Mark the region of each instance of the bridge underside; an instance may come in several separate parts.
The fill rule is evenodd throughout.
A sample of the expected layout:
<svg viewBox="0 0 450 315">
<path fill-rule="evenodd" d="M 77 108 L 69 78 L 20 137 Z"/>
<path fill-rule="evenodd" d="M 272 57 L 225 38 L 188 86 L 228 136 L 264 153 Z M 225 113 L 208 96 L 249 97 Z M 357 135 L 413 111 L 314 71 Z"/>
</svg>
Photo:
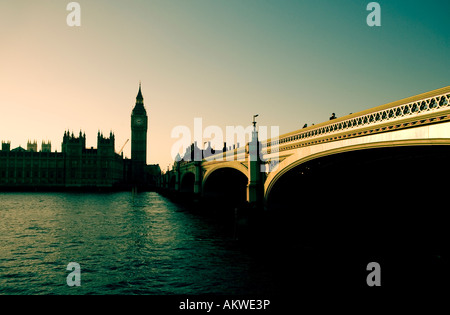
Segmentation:
<svg viewBox="0 0 450 315">
<path fill-rule="evenodd" d="M 195 175 L 195 174 L 190 172 L 186 174 L 185 174 L 182 179 L 180 185 L 180 192 L 183 193 L 194 193 Z"/>
<path fill-rule="evenodd" d="M 239 206 L 245 203 L 246 199 L 248 179 L 242 172 L 232 168 L 222 168 L 214 171 L 206 180 L 203 186 L 203 198 L 214 204 L 216 207 L 219 206 L 230 207 Z"/>
<path fill-rule="evenodd" d="M 297 166 L 282 176 L 275 184 L 268 198 L 268 208 L 275 218 L 280 218 L 277 223 L 280 233 L 285 233 L 287 238 L 295 238 L 302 245 L 321 245 L 356 248 L 360 251 L 372 251 L 376 248 L 382 251 L 410 250 L 423 249 L 440 251 L 448 249 L 448 216 L 449 208 L 447 204 L 450 154 L 450 146 L 416 146 L 414 147 L 395 147 L 371 149 L 342 153 L 313 160 Z"/>
</svg>

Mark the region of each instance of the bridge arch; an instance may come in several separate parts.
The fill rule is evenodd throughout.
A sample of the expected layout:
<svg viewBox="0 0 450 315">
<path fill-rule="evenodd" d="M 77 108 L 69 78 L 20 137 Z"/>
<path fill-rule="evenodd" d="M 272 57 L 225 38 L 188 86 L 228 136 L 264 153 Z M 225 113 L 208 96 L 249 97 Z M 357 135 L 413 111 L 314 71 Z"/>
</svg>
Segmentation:
<svg viewBox="0 0 450 315">
<path fill-rule="evenodd" d="M 194 191 L 195 177 L 195 173 L 191 172 L 186 172 L 182 174 L 180 182 L 180 192 L 186 192 L 193 193 Z"/>
<path fill-rule="evenodd" d="M 435 180 L 439 177 L 446 178 L 450 175 L 447 165 L 450 158 L 450 142 L 436 139 L 429 142 L 419 142 L 408 141 L 397 143 L 386 143 L 368 146 L 358 146 L 341 150 L 330 150 L 303 157 L 285 167 L 273 183 L 265 198 L 269 209 L 280 218 L 279 226 L 284 230 L 292 230 L 292 236 L 308 245 L 324 244 L 337 245 L 343 248 L 348 246 L 383 250 L 389 248 L 414 249 L 435 248 L 447 246 L 443 242 L 446 229 L 444 225 L 447 210 L 439 207 L 433 207 L 431 201 L 434 196 L 444 196 L 446 187 Z"/>
<path fill-rule="evenodd" d="M 202 192 L 204 189 L 204 187 L 207 180 L 210 175 L 214 172 L 218 170 L 223 168 L 227 168 L 234 169 L 240 172 L 248 178 L 248 168 L 244 164 L 234 161 L 227 161 L 225 162 L 216 164 L 212 166 L 206 167 L 206 171 L 203 176 L 202 183 Z"/>
<path fill-rule="evenodd" d="M 168 186 L 169 190 L 175 190 L 176 184 L 176 175 L 174 174 L 172 174 L 169 179 L 169 184 Z"/>
<path fill-rule="evenodd" d="M 264 185 L 264 199 L 266 202 L 273 187 L 280 177 L 297 166 L 312 160 L 336 154 L 367 149 L 407 146 L 436 145 L 450 145 L 450 140 L 447 135 L 450 129 L 450 123 L 432 125 L 380 134 L 363 136 L 351 139 L 329 142 L 312 146 L 298 148 L 289 156 L 280 162 L 277 169 L 269 174 Z"/>
<path fill-rule="evenodd" d="M 246 167 L 225 167 L 221 166 L 208 170 L 203 179 L 202 188 L 203 197 L 213 202 L 217 205 L 226 207 L 231 206 L 237 206 L 245 203 L 247 199 L 247 190 L 248 180 L 247 173 L 243 171 Z"/>
</svg>

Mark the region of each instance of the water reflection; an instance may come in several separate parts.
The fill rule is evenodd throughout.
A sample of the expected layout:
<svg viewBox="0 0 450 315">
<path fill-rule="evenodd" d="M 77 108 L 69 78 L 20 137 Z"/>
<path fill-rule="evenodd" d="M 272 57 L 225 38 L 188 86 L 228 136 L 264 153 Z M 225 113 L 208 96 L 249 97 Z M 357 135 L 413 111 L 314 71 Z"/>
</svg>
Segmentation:
<svg viewBox="0 0 450 315">
<path fill-rule="evenodd" d="M 33 194 L 9 193 L 0 195 L 0 293 L 7 294 L 202 294 L 209 293 L 226 294 L 255 293 L 264 290 L 272 290 L 271 279 L 265 267 L 238 247 L 231 236 L 218 232 L 218 227 L 206 218 L 195 215 L 155 193 L 144 193 L 133 196 L 129 193 L 99 194 L 61 193 Z M 68 287 L 66 283 L 66 267 L 69 262 L 78 262 L 81 266 L 81 287 Z"/>
</svg>

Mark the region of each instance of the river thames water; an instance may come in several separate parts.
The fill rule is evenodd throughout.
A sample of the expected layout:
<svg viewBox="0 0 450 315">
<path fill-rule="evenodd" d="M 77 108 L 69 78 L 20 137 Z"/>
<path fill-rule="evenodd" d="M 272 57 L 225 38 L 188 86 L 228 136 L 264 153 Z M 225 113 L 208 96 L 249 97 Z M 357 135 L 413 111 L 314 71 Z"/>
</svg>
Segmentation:
<svg viewBox="0 0 450 315">
<path fill-rule="evenodd" d="M 404 252 L 398 255 L 404 245 L 392 246 L 394 254 L 385 255 L 371 249 L 363 236 L 354 237 L 359 243 L 348 252 L 331 231 L 325 238 L 333 247 L 317 247 L 313 250 L 301 244 L 303 225 L 286 228 L 287 218 L 281 223 L 282 229 L 274 231 L 272 222 L 256 235 L 258 242 L 236 241 L 233 224 L 223 224 L 219 216 L 207 215 L 173 202 L 155 192 L 140 193 L 134 196 L 129 192 L 114 193 L 0 193 L 0 295 L 82 295 L 86 294 L 105 295 L 113 294 L 118 295 L 140 294 L 153 295 L 217 295 L 290 296 L 316 288 L 367 288 L 368 263 L 378 262 L 382 269 L 382 284 L 386 287 L 430 286 L 443 285 L 449 279 L 447 251 Z M 69 287 L 66 278 L 73 271 L 66 268 L 71 261 L 80 264 L 81 285 Z"/>
<path fill-rule="evenodd" d="M 71 193 L 0 193 L 0 294 L 174 294 L 271 294 L 279 292 L 273 268 L 244 248 L 233 238 L 233 232 L 206 216 L 196 214 L 154 192 L 142 193 L 133 197 L 130 192 L 101 194 Z M 79 263 L 81 271 L 81 286 L 68 287 L 66 280 L 69 273 L 66 269 L 70 262 Z"/>
</svg>

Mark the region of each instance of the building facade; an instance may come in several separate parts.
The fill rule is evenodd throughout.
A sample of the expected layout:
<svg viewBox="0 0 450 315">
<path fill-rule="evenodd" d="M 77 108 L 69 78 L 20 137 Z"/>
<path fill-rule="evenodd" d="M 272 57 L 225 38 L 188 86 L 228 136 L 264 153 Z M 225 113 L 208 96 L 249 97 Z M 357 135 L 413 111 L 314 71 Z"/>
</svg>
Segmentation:
<svg viewBox="0 0 450 315">
<path fill-rule="evenodd" d="M 0 187 L 45 187 L 49 188 L 64 187 L 114 187 L 126 184 L 124 173 L 123 157 L 114 151 L 114 136 L 111 132 L 109 138 L 105 138 L 102 134 L 98 133 L 97 148 L 86 148 L 86 136 L 80 132 L 78 138 L 67 131 L 64 135 L 62 145 L 62 152 L 50 152 L 47 144 L 42 147 L 41 151 L 37 153 L 37 145 L 30 145 L 27 151 L 20 147 L 12 150 L 5 142 L 0 153 Z"/>
<path fill-rule="evenodd" d="M 64 174 L 66 187 L 110 187 L 125 184 L 123 170 L 123 157 L 115 152 L 115 138 L 113 133 L 111 132 L 108 139 L 99 132 L 97 136 L 97 148 L 86 148 L 86 136 L 80 132 L 78 138 L 68 132 L 64 134 L 62 146 L 62 152 L 65 157 L 65 165 Z"/>
<path fill-rule="evenodd" d="M 64 169 L 65 161 L 64 154 L 60 153 L 42 152 L 36 152 L 23 150 L 10 150 L 2 147 L 2 151 L 0 151 L 0 187 L 64 187 Z"/>
<path fill-rule="evenodd" d="M 97 135 L 97 148 L 86 148 L 86 135 L 80 131 L 77 136 L 67 130 L 64 134 L 60 152 L 51 152 L 51 142 L 42 142 L 40 151 L 38 151 L 37 141 L 28 141 L 26 150 L 20 146 L 12 150 L 10 141 L 2 141 L 0 156 L 0 189 L 11 188 L 125 188 L 136 186 L 152 187 L 158 182 L 161 173 L 159 165 L 147 165 L 146 162 L 148 118 L 143 103 L 143 99 L 140 86 L 131 118 L 131 131 L 132 141 L 131 160 L 124 158 L 123 154 L 115 153 L 115 134 L 110 131 L 109 136 L 105 136 L 99 131 Z"/>
</svg>

